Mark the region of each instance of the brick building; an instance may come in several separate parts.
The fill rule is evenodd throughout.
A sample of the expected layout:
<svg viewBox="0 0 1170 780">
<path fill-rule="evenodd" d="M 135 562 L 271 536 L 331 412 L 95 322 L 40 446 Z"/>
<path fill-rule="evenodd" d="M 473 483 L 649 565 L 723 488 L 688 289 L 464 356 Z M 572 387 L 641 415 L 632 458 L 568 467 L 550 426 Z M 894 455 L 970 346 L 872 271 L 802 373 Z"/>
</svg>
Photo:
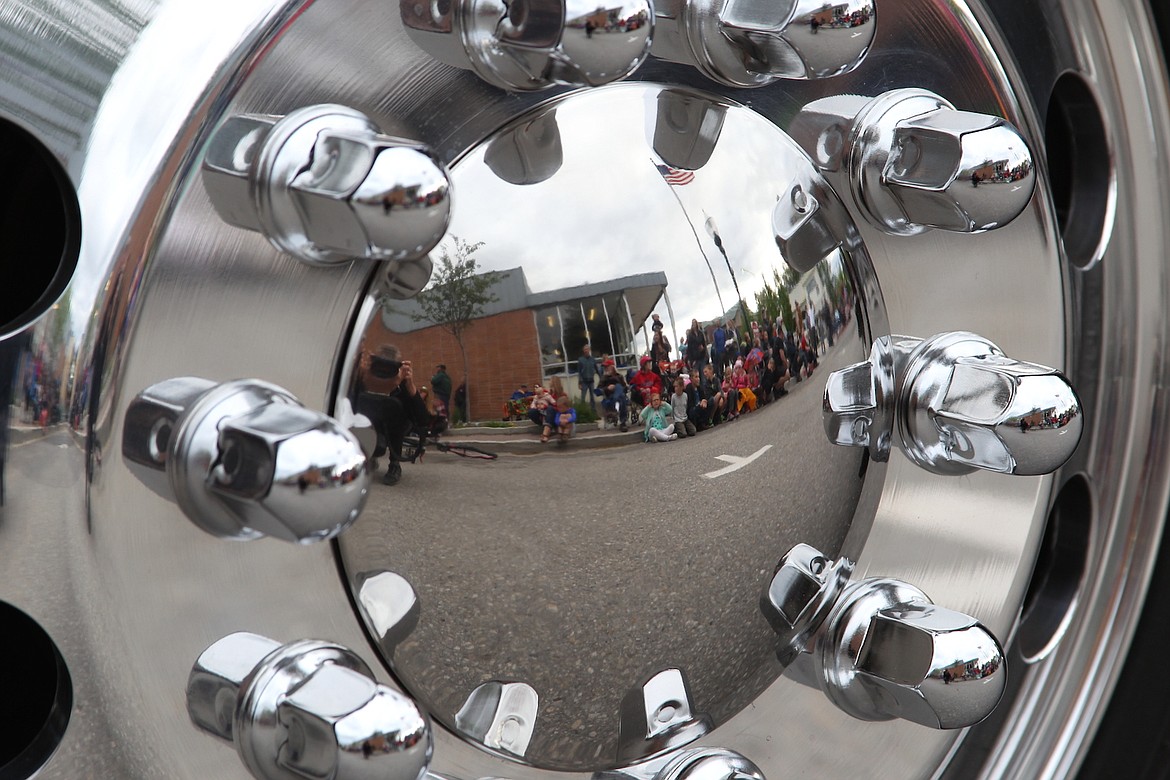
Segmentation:
<svg viewBox="0 0 1170 780">
<path fill-rule="evenodd" d="M 503 403 L 520 384 L 546 383 L 553 375 L 560 376 L 568 394 L 577 394 L 576 359 L 587 342 L 595 355 L 612 354 L 623 368 L 636 362 L 638 331 L 643 331 L 652 311 L 666 296 L 666 274 L 659 272 L 633 275 L 606 282 L 532 293 L 521 267 L 498 272 L 490 291 L 495 297 L 464 336 L 470 379 L 471 420 L 500 419 Z M 442 327 L 413 319 L 418 310 L 407 300 L 382 311 L 373 321 L 364 336 L 363 351 L 374 352 L 380 344 L 392 343 L 413 363 L 419 384 L 428 385 L 437 364 L 445 364 L 455 389 L 464 379 L 463 359 L 454 337 Z"/>
</svg>

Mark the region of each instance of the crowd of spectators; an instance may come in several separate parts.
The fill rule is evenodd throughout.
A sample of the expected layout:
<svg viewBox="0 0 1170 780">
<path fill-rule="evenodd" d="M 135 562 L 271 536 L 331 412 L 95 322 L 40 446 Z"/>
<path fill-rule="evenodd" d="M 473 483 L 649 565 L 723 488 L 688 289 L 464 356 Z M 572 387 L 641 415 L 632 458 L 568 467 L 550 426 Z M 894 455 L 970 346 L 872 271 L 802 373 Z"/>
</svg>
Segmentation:
<svg viewBox="0 0 1170 780">
<path fill-rule="evenodd" d="M 587 345 L 578 359 L 578 386 L 582 396 L 595 407 L 600 397 L 603 419 L 627 431 L 631 425 L 640 424 L 645 442 L 666 441 L 687 437 L 752 412 L 789 394 L 788 385 L 811 376 L 818 367 L 820 357 L 831 345 L 846 323 L 841 311 L 826 304 L 818 311 L 798 306 L 795 311 L 795 327 L 786 330 L 780 320 L 737 330 L 736 322 L 718 319 L 705 329 L 694 319 L 677 350 L 677 359 L 657 314 L 653 315 L 652 340 L 648 353 L 640 358 L 638 368 L 622 373 L 611 356 L 594 357 Z M 504 419 L 529 419 L 542 428 L 542 442 L 555 432 L 564 437 L 566 408 L 572 408 L 560 377 L 553 376 L 546 387 L 521 385 L 505 404 Z"/>
</svg>

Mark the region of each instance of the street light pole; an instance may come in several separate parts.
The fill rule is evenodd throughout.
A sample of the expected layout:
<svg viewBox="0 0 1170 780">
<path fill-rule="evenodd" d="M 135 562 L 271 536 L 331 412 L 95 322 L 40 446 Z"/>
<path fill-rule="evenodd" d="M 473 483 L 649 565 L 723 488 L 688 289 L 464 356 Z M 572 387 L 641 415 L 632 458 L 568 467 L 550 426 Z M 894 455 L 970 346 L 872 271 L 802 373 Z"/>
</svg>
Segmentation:
<svg viewBox="0 0 1170 780">
<path fill-rule="evenodd" d="M 743 332 L 746 336 L 751 332 L 745 304 L 740 291 L 736 277 L 716 224 L 713 217 L 708 216 L 705 222 L 706 230 L 712 238 L 716 246 L 724 258 L 738 298 L 740 311 L 743 321 Z"/>
</svg>

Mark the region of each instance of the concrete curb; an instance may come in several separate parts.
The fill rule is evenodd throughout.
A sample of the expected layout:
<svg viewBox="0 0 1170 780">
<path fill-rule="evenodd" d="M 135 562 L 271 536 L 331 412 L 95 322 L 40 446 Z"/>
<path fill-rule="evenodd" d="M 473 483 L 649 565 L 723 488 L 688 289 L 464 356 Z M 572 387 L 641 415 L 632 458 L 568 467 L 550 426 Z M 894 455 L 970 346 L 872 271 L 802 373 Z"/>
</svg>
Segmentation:
<svg viewBox="0 0 1170 780">
<path fill-rule="evenodd" d="M 643 443 L 641 429 L 633 429 L 624 433 L 617 431 L 579 433 L 568 442 L 562 445 L 553 436 L 548 443 L 541 443 L 537 434 L 532 433 L 522 438 L 517 436 L 488 436 L 475 438 L 465 435 L 452 437 L 445 435 L 441 438 L 450 444 L 469 444 L 492 453 L 514 455 L 533 455 L 543 453 L 567 453 L 575 451 L 601 449 L 626 446 Z"/>
</svg>

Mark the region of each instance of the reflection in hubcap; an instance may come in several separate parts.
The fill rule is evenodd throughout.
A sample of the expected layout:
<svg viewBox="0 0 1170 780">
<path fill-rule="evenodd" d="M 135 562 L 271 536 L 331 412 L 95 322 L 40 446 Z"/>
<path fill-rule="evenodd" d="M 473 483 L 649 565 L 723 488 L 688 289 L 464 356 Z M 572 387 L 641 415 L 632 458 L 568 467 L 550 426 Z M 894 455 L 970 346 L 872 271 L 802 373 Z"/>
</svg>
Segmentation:
<svg viewBox="0 0 1170 780">
<path fill-rule="evenodd" d="M 757 605 L 781 555 L 799 541 L 836 554 L 857 509 L 867 456 L 827 445 L 821 427 L 821 375 L 864 357 L 881 304 L 874 293 L 867 257 L 843 206 L 800 149 L 775 125 L 749 109 L 705 93 L 632 83 L 572 94 L 517 119 L 451 166 L 458 197 L 490 207 L 457 211 L 435 277 L 446 282 L 407 302 L 381 296 L 356 347 L 348 394 L 392 451 L 403 419 L 392 397 L 402 373 L 386 378 L 387 358 L 412 361 L 415 384 L 427 386 L 437 363 L 448 367 L 457 387 L 467 369 L 471 420 L 497 419 L 517 410 L 505 402 L 520 385 L 560 386 L 583 415 L 567 445 L 542 450 L 524 398 L 512 427 L 450 430 L 443 438 L 499 451 L 527 441 L 538 454 L 486 463 L 441 456 L 406 466 L 394 487 L 376 485 L 362 520 L 339 542 L 350 582 L 370 615 L 365 583 L 382 571 L 406 578 L 419 620 L 409 635 L 370 625 L 396 675 L 438 720 L 479 741 L 542 767 L 593 770 L 614 767 L 692 740 L 751 704 L 781 672 L 776 636 Z M 695 369 L 707 362 L 733 386 L 738 358 L 756 389 L 735 401 L 742 413 L 666 447 L 644 445 L 643 423 L 633 417 L 629 433 L 584 422 L 595 404 L 603 416 L 608 404 L 578 387 L 579 358 L 586 344 L 623 376 L 652 351 L 668 384 L 683 368 L 697 326 L 709 349 L 689 351 Z M 792 376 L 768 404 L 758 386 L 773 346 Z M 473 298 L 457 341 L 449 321 Z M 672 347 L 659 355 L 655 323 Z M 468 264 L 462 283 L 451 273 L 456 261 Z M 384 612 L 415 614 L 401 604 Z M 434 396 L 450 392 L 439 378 Z"/>
</svg>

